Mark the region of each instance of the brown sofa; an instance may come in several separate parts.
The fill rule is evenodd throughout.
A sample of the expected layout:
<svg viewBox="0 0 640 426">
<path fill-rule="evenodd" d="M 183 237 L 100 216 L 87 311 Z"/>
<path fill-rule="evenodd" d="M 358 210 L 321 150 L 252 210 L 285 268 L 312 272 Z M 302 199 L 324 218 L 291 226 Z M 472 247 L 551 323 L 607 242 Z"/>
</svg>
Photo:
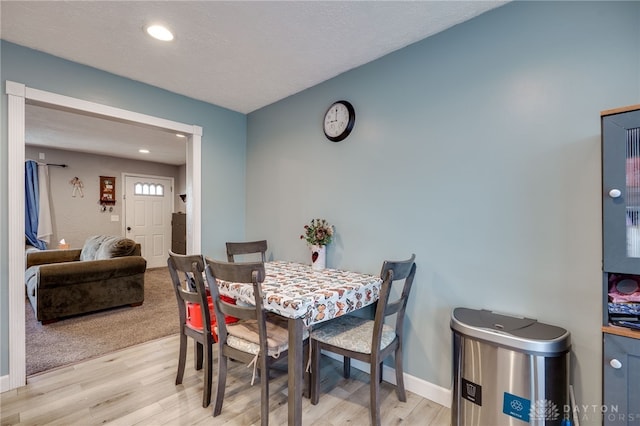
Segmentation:
<svg viewBox="0 0 640 426">
<path fill-rule="evenodd" d="M 94 236 L 87 239 L 82 249 L 56 250 L 47 250 L 27 253 L 25 278 L 27 295 L 34 310 L 37 320 L 48 323 L 64 317 L 125 305 L 139 306 L 144 302 L 144 275 L 146 268 L 146 261 L 141 255 L 141 246 L 134 241 L 126 238 L 109 236 Z"/>
</svg>

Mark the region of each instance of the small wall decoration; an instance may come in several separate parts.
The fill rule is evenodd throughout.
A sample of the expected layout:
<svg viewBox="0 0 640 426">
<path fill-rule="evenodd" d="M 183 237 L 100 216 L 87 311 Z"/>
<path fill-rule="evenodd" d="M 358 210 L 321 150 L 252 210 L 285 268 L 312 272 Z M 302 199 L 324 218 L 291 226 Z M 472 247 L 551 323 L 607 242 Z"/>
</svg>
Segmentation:
<svg viewBox="0 0 640 426">
<path fill-rule="evenodd" d="M 108 204 L 113 205 L 116 203 L 115 184 L 115 177 L 100 176 L 100 198 L 99 202 L 104 205 Z"/>
<path fill-rule="evenodd" d="M 79 194 L 81 198 L 84 197 L 83 190 L 83 183 L 78 177 L 74 177 L 73 179 L 69 181 L 69 184 L 73 186 L 72 195 L 72 197 L 76 197 Z"/>
</svg>

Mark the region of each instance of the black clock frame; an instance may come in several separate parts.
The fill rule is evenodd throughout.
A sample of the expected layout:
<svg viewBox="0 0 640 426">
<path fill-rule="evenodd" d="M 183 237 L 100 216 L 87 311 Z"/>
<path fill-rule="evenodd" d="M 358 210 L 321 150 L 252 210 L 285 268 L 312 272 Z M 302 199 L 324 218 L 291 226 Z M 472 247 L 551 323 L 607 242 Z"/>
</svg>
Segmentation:
<svg viewBox="0 0 640 426">
<path fill-rule="evenodd" d="M 332 103 L 331 105 L 326 111 L 323 117 L 323 130 L 327 139 L 333 142 L 338 142 L 344 140 L 351 132 L 354 126 L 355 120 L 355 110 L 353 106 L 349 101 L 344 100 L 340 100 Z M 337 104 L 341 103 L 346 107 L 349 114 L 349 120 L 345 129 L 342 133 L 334 137 L 327 135 L 324 125 L 327 113 Z"/>
</svg>

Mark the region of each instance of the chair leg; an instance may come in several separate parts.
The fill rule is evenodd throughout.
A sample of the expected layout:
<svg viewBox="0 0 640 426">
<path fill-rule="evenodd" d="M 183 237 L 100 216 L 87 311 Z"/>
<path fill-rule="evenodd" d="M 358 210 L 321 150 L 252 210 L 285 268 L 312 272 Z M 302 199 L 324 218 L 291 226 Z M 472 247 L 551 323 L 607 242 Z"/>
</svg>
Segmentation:
<svg viewBox="0 0 640 426">
<path fill-rule="evenodd" d="M 215 403 L 213 411 L 213 417 L 218 416 L 221 412 L 223 402 L 226 383 L 227 367 L 227 357 L 222 354 L 221 347 L 218 354 L 217 384 L 216 389 Z"/>
<path fill-rule="evenodd" d="M 203 402 L 203 407 L 205 408 L 209 406 L 211 402 L 212 382 L 212 371 L 213 349 L 213 344 L 208 344 L 204 349 L 204 379 Z"/>
<path fill-rule="evenodd" d="M 311 347 L 310 351 L 311 361 L 310 391 L 310 397 L 312 405 L 317 405 L 319 400 L 320 384 L 320 362 L 321 350 L 320 346 L 317 341 L 313 340 L 310 343 Z"/>
<path fill-rule="evenodd" d="M 371 424 L 374 426 L 381 426 L 380 412 L 379 401 L 380 375 L 381 377 L 380 363 L 371 363 L 370 386 L 370 406 Z"/>
<path fill-rule="evenodd" d="M 406 402 L 406 394 L 404 384 L 403 373 L 402 349 L 400 345 L 396 350 L 394 355 L 395 361 L 396 385 L 396 391 L 398 398 L 401 402 Z"/>
<path fill-rule="evenodd" d="M 194 342 L 194 366 L 195 370 L 200 370 L 202 369 L 203 357 L 203 347 L 202 343 L 195 341 Z"/>
<path fill-rule="evenodd" d="M 303 347 L 303 352 L 304 354 L 303 358 L 304 362 L 304 386 L 303 397 L 307 398 L 311 398 L 311 373 L 306 369 L 308 360 L 309 362 L 310 352 L 310 344 L 307 340 Z"/>
<path fill-rule="evenodd" d="M 261 426 L 268 426 L 269 420 L 269 369 L 267 363 L 267 359 L 265 356 L 261 356 L 260 359 L 261 369 L 263 372 L 260 379 L 261 381 Z"/>
<path fill-rule="evenodd" d="M 182 383 L 185 367 L 186 360 L 187 342 L 187 336 L 181 332 L 180 338 L 179 351 L 179 358 L 178 367 L 175 384 L 178 385 Z"/>
<path fill-rule="evenodd" d="M 350 369 L 351 365 L 350 360 L 352 360 L 348 357 L 344 356 L 343 359 L 343 377 L 345 378 L 349 378 L 350 376 Z"/>
</svg>

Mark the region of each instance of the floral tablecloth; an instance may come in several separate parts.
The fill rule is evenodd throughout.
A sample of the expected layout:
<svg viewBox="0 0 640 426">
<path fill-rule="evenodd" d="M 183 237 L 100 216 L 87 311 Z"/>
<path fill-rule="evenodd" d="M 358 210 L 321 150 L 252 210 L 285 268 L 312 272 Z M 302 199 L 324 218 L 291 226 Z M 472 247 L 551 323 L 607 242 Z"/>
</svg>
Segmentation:
<svg viewBox="0 0 640 426">
<path fill-rule="evenodd" d="M 350 312 L 374 303 L 379 297 L 379 292 L 382 280 L 377 276 L 335 269 L 314 270 L 308 265 L 279 261 L 265 262 L 265 280 L 262 285 L 265 300 L 264 305 L 266 309 L 289 318 L 303 318 L 305 325 L 315 324 Z M 251 285 L 218 280 L 218 285 L 220 293 L 250 304 L 255 302 Z"/>
</svg>

